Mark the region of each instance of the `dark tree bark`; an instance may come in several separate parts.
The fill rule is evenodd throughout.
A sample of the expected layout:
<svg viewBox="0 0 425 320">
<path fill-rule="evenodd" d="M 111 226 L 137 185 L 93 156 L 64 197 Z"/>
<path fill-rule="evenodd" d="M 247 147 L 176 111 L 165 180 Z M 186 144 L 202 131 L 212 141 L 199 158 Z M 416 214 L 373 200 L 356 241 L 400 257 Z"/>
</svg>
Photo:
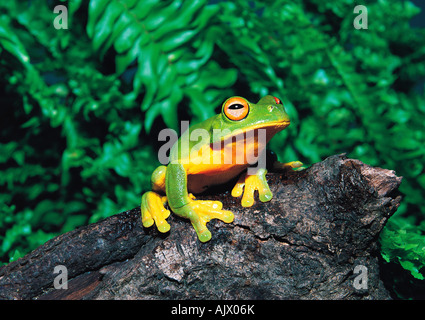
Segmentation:
<svg viewBox="0 0 425 320">
<path fill-rule="evenodd" d="M 168 220 L 171 226 L 171 231 L 163 236 L 154 228 L 144 229 L 141 225 L 139 207 L 56 237 L 20 259 L 0 268 L 0 299 L 390 299 L 389 295 L 379 277 L 379 234 L 389 217 L 396 211 L 401 199 L 397 192 L 401 179 L 393 171 L 368 166 L 358 160 L 348 159 L 343 155 L 335 155 L 304 170 L 268 174 L 269 184 L 274 196 L 269 203 L 258 202 L 250 208 L 242 208 L 239 199 L 231 198 L 229 191 L 209 194 L 199 198 L 221 200 L 225 208 L 234 211 L 235 219 L 230 225 L 214 220 L 207 225 L 214 236 L 211 241 L 204 244 L 199 242 L 189 221 L 172 214 Z M 54 267 L 64 265 L 68 272 L 68 290 L 54 289 Z"/>
</svg>

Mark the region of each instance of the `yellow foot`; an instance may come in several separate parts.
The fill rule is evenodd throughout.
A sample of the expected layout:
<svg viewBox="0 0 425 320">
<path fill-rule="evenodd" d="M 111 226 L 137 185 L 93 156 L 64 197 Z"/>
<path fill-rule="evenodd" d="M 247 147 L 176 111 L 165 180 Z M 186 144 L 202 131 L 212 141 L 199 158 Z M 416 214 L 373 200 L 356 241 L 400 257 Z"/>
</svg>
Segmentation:
<svg viewBox="0 0 425 320">
<path fill-rule="evenodd" d="M 267 183 L 266 175 L 267 171 L 266 169 L 258 169 L 257 174 L 253 175 L 250 175 L 246 173 L 241 176 L 236 184 L 232 190 L 231 196 L 238 197 L 243 194 L 241 203 L 243 207 L 251 207 L 254 203 L 254 191 L 258 189 L 260 201 L 265 202 L 272 200 L 273 195 Z"/>
<path fill-rule="evenodd" d="M 231 223 L 234 218 L 232 211 L 222 210 L 223 205 L 220 201 L 198 200 L 192 200 L 195 198 L 192 196 L 188 196 L 192 199 L 187 204 L 180 208 L 174 210 L 177 215 L 190 219 L 200 241 L 203 242 L 209 241 L 211 238 L 211 232 L 207 229 L 206 225 L 210 220 L 214 219 L 218 219 L 226 223 Z"/>
<path fill-rule="evenodd" d="M 273 168 L 277 170 L 282 170 L 293 169 L 297 171 L 305 169 L 305 167 L 303 167 L 303 163 L 299 161 L 294 161 L 286 163 L 282 163 L 278 161 L 277 161 L 273 164 Z"/>
<path fill-rule="evenodd" d="M 170 225 L 166 221 L 170 214 L 169 210 L 165 209 L 164 205 L 167 201 L 167 198 L 158 194 L 158 193 L 151 191 L 147 191 L 142 197 L 141 205 L 142 223 L 144 227 L 148 227 L 152 226 L 155 222 L 158 230 L 163 233 L 170 231 Z"/>
</svg>

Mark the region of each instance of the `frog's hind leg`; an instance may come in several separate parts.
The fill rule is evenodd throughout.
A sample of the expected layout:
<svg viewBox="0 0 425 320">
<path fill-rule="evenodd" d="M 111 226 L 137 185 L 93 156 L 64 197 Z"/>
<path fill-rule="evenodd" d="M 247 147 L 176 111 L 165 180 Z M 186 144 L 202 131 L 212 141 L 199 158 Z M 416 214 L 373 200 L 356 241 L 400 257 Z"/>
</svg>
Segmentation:
<svg viewBox="0 0 425 320">
<path fill-rule="evenodd" d="M 190 220 L 195 230 L 200 241 L 205 242 L 211 240 L 211 232 L 207 229 L 206 224 L 213 219 L 218 219 L 226 223 L 229 223 L 233 221 L 234 217 L 233 212 L 222 210 L 223 206 L 221 202 L 217 201 L 203 200 L 196 200 L 193 195 L 188 193 L 187 186 L 187 175 L 184 166 L 179 163 L 172 163 L 167 167 L 166 184 L 168 199 L 168 203 L 172 211 L 179 216 Z"/>
<path fill-rule="evenodd" d="M 150 227 L 155 223 L 159 231 L 163 233 L 170 231 L 170 226 L 166 220 L 170 216 L 170 211 L 163 206 L 166 204 L 167 200 L 166 196 L 162 196 L 158 193 L 151 191 L 147 191 L 142 197 L 141 205 L 142 223 L 144 227 Z"/>
<path fill-rule="evenodd" d="M 158 166 L 154 171 L 151 176 L 151 182 L 152 190 L 156 192 L 160 192 L 165 193 L 166 189 L 165 188 L 165 180 L 167 168 L 166 166 Z"/>
<path fill-rule="evenodd" d="M 231 211 L 223 210 L 223 206 L 220 201 L 202 200 L 195 200 L 195 197 L 189 194 L 189 196 L 191 199 L 189 203 L 182 208 L 176 210 L 179 215 L 183 217 L 189 218 L 197 234 L 198 238 L 201 242 L 205 242 L 211 240 L 211 233 L 206 226 L 209 221 L 213 219 L 218 219 L 226 223 L 230 223 L 234 221 L 234 216 Z"/>
</svg>

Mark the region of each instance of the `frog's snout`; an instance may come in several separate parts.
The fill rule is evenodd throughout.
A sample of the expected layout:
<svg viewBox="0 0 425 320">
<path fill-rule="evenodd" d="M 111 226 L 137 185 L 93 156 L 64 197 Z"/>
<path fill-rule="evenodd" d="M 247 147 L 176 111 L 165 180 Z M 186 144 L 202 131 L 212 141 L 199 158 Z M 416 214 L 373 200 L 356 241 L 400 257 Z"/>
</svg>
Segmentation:
<svg viewBox="0 0 425 320">
<path fill-rule="evenodd" d="M 268 111 L 275 117 L 279 119 L 279 122 L 286 123 L 284 124 L 288 125 L 290 124 L 290 120 L 288 114 L 283 110 L 277 106 L 275 105 L 269 105 L 267 108 Z"/>
</svg>

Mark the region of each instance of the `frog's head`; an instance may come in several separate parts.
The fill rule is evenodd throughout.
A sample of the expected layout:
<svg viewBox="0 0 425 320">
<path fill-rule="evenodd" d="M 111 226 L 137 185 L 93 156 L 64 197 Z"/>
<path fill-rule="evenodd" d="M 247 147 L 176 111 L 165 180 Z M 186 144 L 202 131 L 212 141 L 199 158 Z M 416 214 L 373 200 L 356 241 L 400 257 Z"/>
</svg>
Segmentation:
<svg viewBox="0 0 425 320">
<path fill-rule="evenodd" d="M 266 129 L 267 133 L 267 140 L 269 140 L 273 135 L 290 125 L 290 120 L 288 115 L 285 111 L 284 107 L 280 99 L 270 95 L 268 95 L 259 100 L 257 104 L 251 103 L 245 99 L 237 96 L 229 98 L 223 103 L 221 115 L 222 120 L 222 128 L 230 129 L 232 131 L 238 131 L 245 132 L 249 130 Z"/>
<path fill-rule="evenodd" d="M 241 97 L 231 97 L 223 103 L 221 113 L 204 121 L 194 125 L 184 132 L 176 145 L 172 149 L 170 155 L 170 161 L 177 160 L 183 163 L 183 161 L 194 165 L 188 167 L 191 173 L 224 171 L 229 170 L 234 166 L 251 164 L 255 163 L 269 141 L 274 135 L 288 126 L 290 121 L 282 103 L 278 98 L 269 95 L 264 97 L 256 104 L 252 103 Z M 201 137 L 201 142 L 195 137 Z M 213 152 L 203 152 L 207 149 Z"/>
</svg>

